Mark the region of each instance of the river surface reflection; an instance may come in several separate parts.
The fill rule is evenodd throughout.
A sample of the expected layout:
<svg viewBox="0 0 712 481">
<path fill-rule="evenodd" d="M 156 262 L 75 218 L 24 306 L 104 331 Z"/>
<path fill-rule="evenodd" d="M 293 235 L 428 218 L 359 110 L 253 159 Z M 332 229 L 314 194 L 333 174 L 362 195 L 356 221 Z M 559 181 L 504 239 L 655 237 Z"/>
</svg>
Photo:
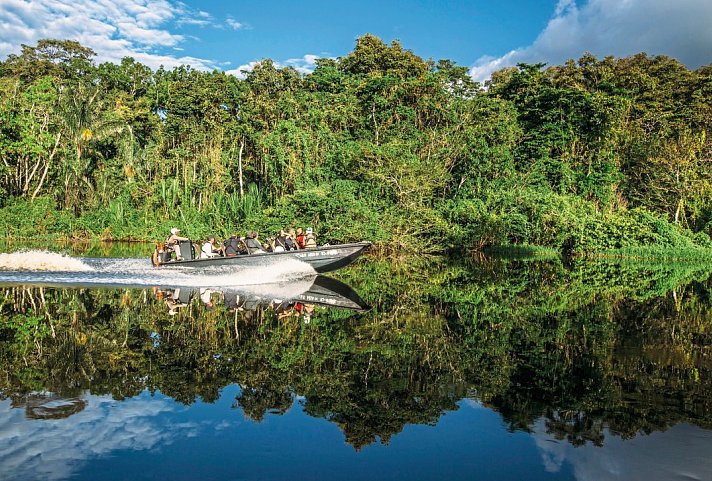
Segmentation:
<svg viewBox="0 0 712 481">
<path fill-rule="evenodd" d="M 156 278 L 141 258 L 116 256 L 110 260 L 83 259 L 61 258 L 39 268 L 12 269 L 17 257 L 0 259 L 0 480 L 129 479 L 548 479 L 607 480 L 712 479 L 712 319 L 710 266 L 691 264 L 650 264 L 615 262 L 562 264 L 559 260 L 485 259 L 472 262 L 414 259 L 391 262 L 368 258 L 328 279 L 302 272 L 295 276 L 274 267 L 248 275 L 262 280 L 255 285 L 235 275 L 227 286 L 224 276 L 186 274 L 174 279 Z"/>
<path fill-rule="evenodd" d="M 415 479 L 471 479 L 475 474 L 509 478 L 545 479 L 549 477 L 533 439 L 525 433 L 507 433 L 497 415 L 473 402 L 461 402 L 458 410 L 443 415 L 437 427 L 411 425 L 388 445 L 374 444 L 357 451 L 345 444 L 337 425 L 309 417 L 301 407 L 299 398 L 283 415 L 269 415 L 260 423 L 248 420 L 233 404 L 240 387 L 227 385 L 216 402 L 184 406 L 159 393 L 151 395 L 146 392 L 120 402 L 109 397 L 85 394 L 86 408 L 72 418 L 57 420 L 51 424 L 23 419 L 21 409 L 10 409 L 7 402 L 0 403 L 3 419 L 0 429 L 2 446 L 0 453 L 5 473 L 14 472 L 14 479 L 60 480 L 75 477 L 109 480 L 117 479 L 389 479 L 405 477 Z M 516 449 L 518 459 L 512 463 L 506 449 Z M 557 473 L 571 475 L 568 467 L 556 466 Z"/>
</svg>

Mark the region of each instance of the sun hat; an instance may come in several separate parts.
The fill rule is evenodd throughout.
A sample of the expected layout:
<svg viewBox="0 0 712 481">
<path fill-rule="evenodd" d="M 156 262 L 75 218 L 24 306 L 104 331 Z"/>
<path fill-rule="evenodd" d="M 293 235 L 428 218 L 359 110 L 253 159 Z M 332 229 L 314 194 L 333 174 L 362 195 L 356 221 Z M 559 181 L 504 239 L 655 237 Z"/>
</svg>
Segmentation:
<svg viewBox="0 0 712 481">
<path fill-rule="evenodd" d="M 310 227 L 306 229 L 306 234 L 312 234 L 313 232 L 312 228 Z"/>
<path fill-rule="evenodd" d="M 170 230 L 171 234 L 175 235 L 176 234 L 181 230 L 177 228 L 173 228 Z"/>
</svg>

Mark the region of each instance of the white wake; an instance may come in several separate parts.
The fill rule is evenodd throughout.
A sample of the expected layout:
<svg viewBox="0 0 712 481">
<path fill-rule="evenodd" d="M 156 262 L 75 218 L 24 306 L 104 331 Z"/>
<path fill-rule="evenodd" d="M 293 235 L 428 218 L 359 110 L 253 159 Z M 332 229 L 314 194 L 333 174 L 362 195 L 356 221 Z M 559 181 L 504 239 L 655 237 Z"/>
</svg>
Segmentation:
<svg viewBox="0 0 712 481">
<path fill-rule="evenodd" d="M 0 254 L 0 270 L 11 271 L 53 271 L 76 272 L 93 271 L 91 267 L 80 260 L 66 255 L 44 250 L 24 250 L 11 253 L 4 253 Z"/>
<path fill-rule="evenodd" d="M 194 287 L 208 287 L 227 288 L 281 283 L 288 284 L 297 279 L 316 276 L 316 272 L 310 265 L 297 259 L 280 256 L 260 257 L 258 265 L 246 266 L 175 266 L 154 268 L 148 258 L 76 258 L 46 251 L 32 250 L 0 255 L 0 284 L 84 285 Z"/>
</svg>

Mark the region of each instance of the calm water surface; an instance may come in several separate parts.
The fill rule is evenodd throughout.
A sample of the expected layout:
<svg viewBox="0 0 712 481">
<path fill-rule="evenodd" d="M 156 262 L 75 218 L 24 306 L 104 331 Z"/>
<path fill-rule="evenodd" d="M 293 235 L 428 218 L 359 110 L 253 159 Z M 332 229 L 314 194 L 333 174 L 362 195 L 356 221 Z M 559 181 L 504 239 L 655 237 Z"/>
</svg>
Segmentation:
<svg viewBox="0 0 712 481">
<path fill-rule="evenodd" d="M 270 265 L 248 272 L 196 271 L 165 273 L 149 267 L 149 245 L 112 245 L 63 247 L 65 254 L 0 254 L 0 480 L 273 479 L 524 479 L 629 480 L 712 479 L 712 289 L 711 266 L 694 264 L 586 263 L 500 259 L 471 261 L 401 260 L 396 263 L 367 258 L 327 279 L 297 265 Z M 13 252 L 19 247 L 3 245 L 1 252 Z"/>
</svg>

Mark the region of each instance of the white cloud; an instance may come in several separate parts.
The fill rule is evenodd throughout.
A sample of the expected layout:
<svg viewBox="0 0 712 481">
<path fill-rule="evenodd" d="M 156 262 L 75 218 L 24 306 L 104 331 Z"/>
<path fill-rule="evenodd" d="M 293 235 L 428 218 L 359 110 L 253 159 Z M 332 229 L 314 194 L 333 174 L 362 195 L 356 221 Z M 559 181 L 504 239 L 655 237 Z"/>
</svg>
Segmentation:
<svg viewBox="0 0 712 481">
<path fill-rule="evenodd" d="M 186 5 L 174 0 L 39 0 L 0 0 L 0 56 L 20 53 L 21 44 L 31 45 L 44 38 L 73 39 L 97 52 L 97 60 L 119 62 L 123 57 L 130 56 L 152 68 L 162 65 L 168 68 L 186 64 L 201 70 L 213 70 L 217 65 L 214 60 L 186 56 L 176 57 L 166 53 L 160 53 L 162 49 L 175 51 L 187 38 L 170 30 L 171 26 L 190 25 L 211 25 L 211 17 L 207 12 L 190 10 Z"/>
<path fill-rule="evenodd" d="M 195 25 L 203 27 L 209 26 L 213 25 L 213 21 L 212 16 L 208 13 L 203 11 L 199 11 L 188 15 L 181 16 L 176 23 L 180 26 L 185 25 Z"/>
<path fill-rule="evenodd" d="M 230 70 L 226 70 L 225 73 L 235 76 L 240 79 L 244 79 L 247 75 L 243 72 L 249 72 L 253 70 L 255 66 L 260 62 L 258 61 L 252 61 L 247 64 L 241 65 L 235 69 Z"/>
<path fill-rule="evenodd" d="M 531 45 L 513 50 L 499 57 L 485 56 L 476 61 L 470 72 L 475 80 L 484 81 L 496 70 L 519 63 L 537 63 L 560 64 L 570 58 L 579 58 L 584 52 L 590 52 L 599 57 L 609 55 L 626 56 L 641 52 L 653 55 L 666 55 L 676 58 L 692 68 L 712 62 L 712 0 L 587 0 L 579 6 L 575 0 L 560 0 L 553 15 L 545 28 Z"/>
<path fill-rule="evenodd" d="M 294 58 L 284 61 L 283 65 L 281 64 L 278 66 L 285 66 L 292 67 L 299 72 L 303 74 L 307 74 L 312 72 L 316 66 L 316 60 L 321 57 L 311 54 L 307 54 L 300 58 Z"/>
<path fill-rule="evenodd" d="M 238 30 L 246 27 L 245 26 L 245 25 L 231 17 L 226 18 L 226 23 L 231 29 L 236 30 Z"/>
<path fill-rule="evenodd" d="M 280 68 L 291 67 L 300 73 L 305 75 L 313 72 L 316 66 L 316 60 L 323 57 L 311 54 L 307 54 L 300 58 L 294 58 L 283 61 L 273 61 L 275 67 Z M 227 70 L 226 73 L 233 75 L 241 79 L 244 79 L 246 75 L 243 71 L 249 72 L 261 61 L 252 61 L 248 63 L 241 65 L 235 69 Z"/>
</svg>

